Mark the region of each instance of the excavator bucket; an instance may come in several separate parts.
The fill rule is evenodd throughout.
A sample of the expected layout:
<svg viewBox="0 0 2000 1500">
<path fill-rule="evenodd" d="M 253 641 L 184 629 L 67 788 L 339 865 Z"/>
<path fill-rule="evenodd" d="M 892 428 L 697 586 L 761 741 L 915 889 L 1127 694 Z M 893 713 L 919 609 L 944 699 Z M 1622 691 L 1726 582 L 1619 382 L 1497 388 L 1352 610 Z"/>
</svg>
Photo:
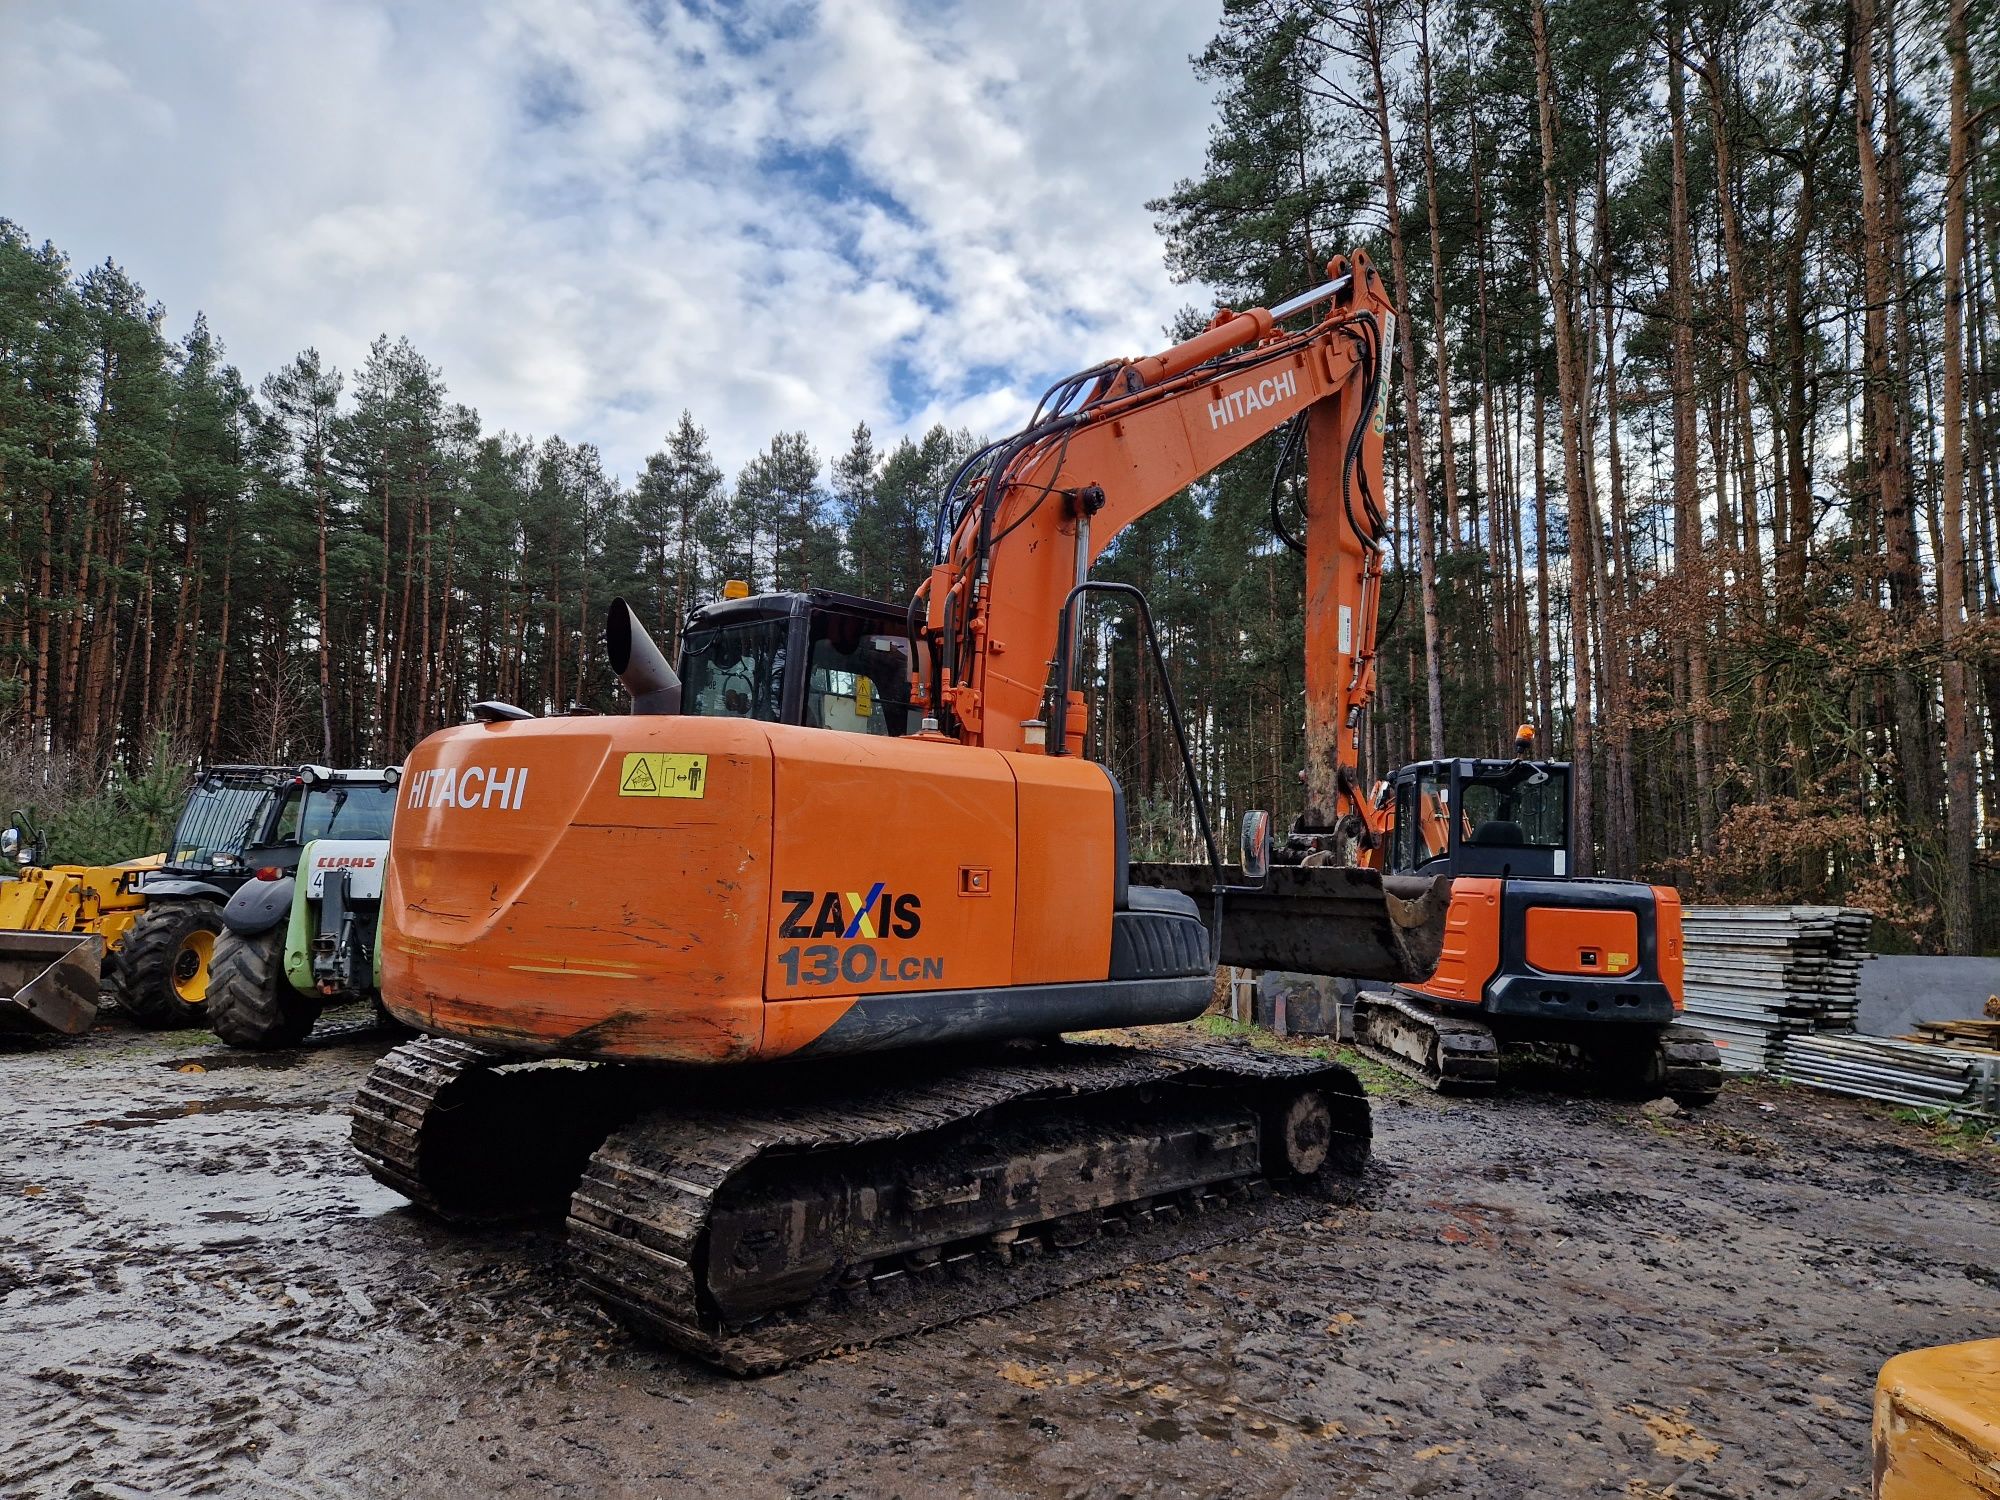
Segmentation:
<svg viewBox="0 0 2000 1500">
<path fill-rule="evenodd" d="M 77 1036 L 89 1030 L 96 1017 L 103 942 L 94 934 L 18 931 L 0 931 L 0 1032 L 52 1032 Z"/>
<path fill-rule="evenodd" d="M 1252 890 L 1229 889 L 1224 899 L 1220 962 L 1241 967 L 1396 983 L 1417 983 L 1433 973 L 1441 950 L 1450 898 L 1448 878 L 1382 876 L 1377 870 L 1334 866 L 1278 865 Z M 1135 862 L 1130 871 L 1134 883 L 1167 887 L 1191 895 L 1212 920 L 1214 876 L 1210 866 Z M 1240 868 L 1224 867 L 1225 882 L 1233 888 L 1248 885 Z"/>
</svg>

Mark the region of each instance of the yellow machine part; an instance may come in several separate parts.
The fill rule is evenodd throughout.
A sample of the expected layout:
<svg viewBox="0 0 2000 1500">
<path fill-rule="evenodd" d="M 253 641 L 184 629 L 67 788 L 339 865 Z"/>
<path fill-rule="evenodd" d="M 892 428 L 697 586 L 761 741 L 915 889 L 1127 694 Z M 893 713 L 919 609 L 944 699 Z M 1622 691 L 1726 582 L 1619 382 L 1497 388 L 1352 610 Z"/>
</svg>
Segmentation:
<svg viewBox="0 0 2000 1500">
<path fill-rule="evenodd" d="M 1873 1495 L 1876 1500 L 2000 1500 L 2000 1339 L 1912 1350 L 1886 1361 L 1877 1379 L 1873 1424 Z"/>
<path fill-rule="evenodd" d="M 28 867 L 17 879 L 0 882 L 0 931 L 87 933 L 101 937 L 106 951 L 115 951 L 144 909 L 145 899 L 136 889 L 140 876 L 164 863 L 162 854 L 117 865 Z"/>
</svg>

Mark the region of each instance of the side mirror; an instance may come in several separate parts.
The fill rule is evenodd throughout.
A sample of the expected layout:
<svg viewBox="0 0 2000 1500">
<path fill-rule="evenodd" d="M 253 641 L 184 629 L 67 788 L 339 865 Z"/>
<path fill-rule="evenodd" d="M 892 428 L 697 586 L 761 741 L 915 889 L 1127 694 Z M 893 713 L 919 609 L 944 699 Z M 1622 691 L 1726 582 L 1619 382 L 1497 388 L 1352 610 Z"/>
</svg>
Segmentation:
<svg viewBox="0 0 2000 1500">
<path fill-rule="evenodd" d="M 0 832 L 0 855 L 12 859 L 20 852 L 22 841 L 22 833 L 18 827 L 9 827 Z"/>
<path fill-rule="evenodd" d="M 1263 810 L 1251 810 L 1244 815 L 1241 834 L 1240 862 L 1245 880 L 1262 882 L 1269 874 L 1272 843 L 1270 814 Z"/>
</svg>

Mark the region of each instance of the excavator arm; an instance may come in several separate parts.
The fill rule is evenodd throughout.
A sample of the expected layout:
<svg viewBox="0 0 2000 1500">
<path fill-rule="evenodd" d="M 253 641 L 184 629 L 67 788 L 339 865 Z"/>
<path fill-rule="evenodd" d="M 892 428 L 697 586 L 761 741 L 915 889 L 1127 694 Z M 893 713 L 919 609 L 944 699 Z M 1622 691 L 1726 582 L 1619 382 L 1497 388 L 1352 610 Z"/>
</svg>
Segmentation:
<svg viewBox="0 0 2000 1500">
<path fill-rule="evenodd" d="M 1027 749 L 1048 720 L 1054 693 L 1066 696 L 1064 744 L 1047 746 L 1052 754 L 1081 754 L 1087 716 L 1075 683 L 1054 681 L 1064 603 L 1118 533 L 1246 448 L 1295 421 L 1302 422 L 1306 452 L 1307 702 L 1317 708 L 1307 726 L 1309 804 L 1362 813 L 1355 787 L 1359 718 L 1372 693 L 1383 532 L 1383 428 L 1395 321 L 1387 290 L 1364 253 L 1331 261 L 1327 284 L 1275 309 L 1219 313 L 1203 333 L 1150 358 L 1104 364 L 1056 385 L 1025 430 L 969 459 L 945 498 L 945 517 L 954 519 L 949 548 L 921 591 L 936 652 L 930 694 L 948 730 L 967 743 L 1007 750 Z M 1293 332 L 1281 324 L 1323 306 L 1320 321 Z"/>
</svg>

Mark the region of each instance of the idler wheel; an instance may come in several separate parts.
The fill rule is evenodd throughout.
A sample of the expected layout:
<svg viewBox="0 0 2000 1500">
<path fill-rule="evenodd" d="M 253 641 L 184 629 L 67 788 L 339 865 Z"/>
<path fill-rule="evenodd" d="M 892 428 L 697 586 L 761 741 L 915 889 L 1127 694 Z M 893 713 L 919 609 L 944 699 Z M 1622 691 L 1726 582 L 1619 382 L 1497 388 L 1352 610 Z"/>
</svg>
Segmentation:
<svg viewBox="0 0 2000 1500">
<path fill-rule="evenodd" d="M 1263 1163 L 1271 1177 L 1309 1177 L 1320 1171 L 1328 1159 L 1333 1133 L 1332 1113 L 1326 1100 L 1317 1090 L 1307 1089 L 1290 1095 L 1265 1111 L 1263 1121 Z"/>
</svg>

